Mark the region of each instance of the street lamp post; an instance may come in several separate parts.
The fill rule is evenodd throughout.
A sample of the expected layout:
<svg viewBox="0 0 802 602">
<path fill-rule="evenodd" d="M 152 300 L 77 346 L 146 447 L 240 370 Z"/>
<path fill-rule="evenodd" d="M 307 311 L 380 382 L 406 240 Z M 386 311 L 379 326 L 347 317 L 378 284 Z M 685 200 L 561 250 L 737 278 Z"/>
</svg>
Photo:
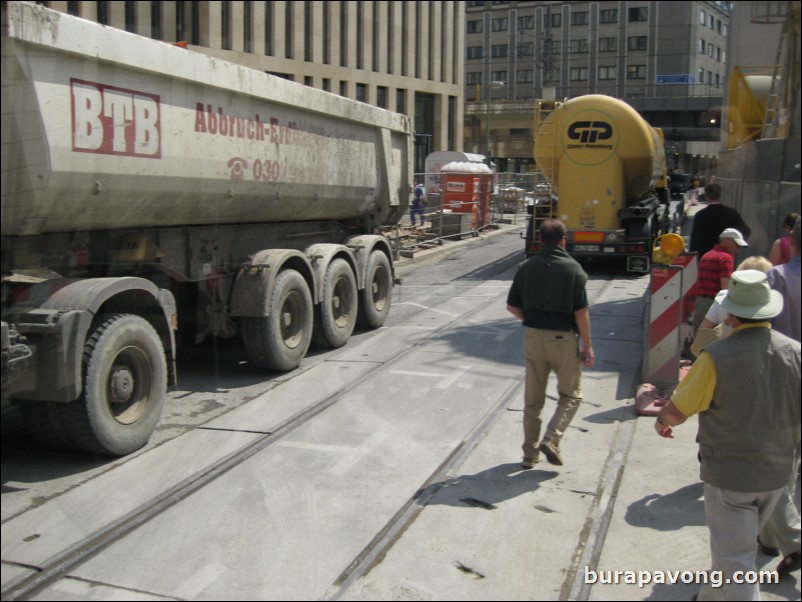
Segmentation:
<svg viewBox="0 0 802 602">
<path fill-rule="evenodd" d="M 505 87 L 505 83 L 501 81 L 491 81 L 488 85 L 486 104 L 486 135 L 487 163 L 489 167 L 492 163 L 492 151 L 490 145 L 490 106 L 492 90 L 497 89 L 501 89 Z"/>
</svg>

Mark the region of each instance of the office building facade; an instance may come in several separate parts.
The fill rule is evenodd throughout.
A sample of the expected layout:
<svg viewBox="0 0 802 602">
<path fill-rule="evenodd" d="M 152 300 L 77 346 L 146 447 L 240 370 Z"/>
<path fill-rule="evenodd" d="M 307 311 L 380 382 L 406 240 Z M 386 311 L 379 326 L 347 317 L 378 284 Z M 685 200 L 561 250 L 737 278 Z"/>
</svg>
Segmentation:
<svg viewBox="0 0 802 602">
<path fill-rule="evenodd" d="M 463 138 L 464 1 L 435 2 L 343 1 L 54 1 L 41 3 L 55 9 L 145 36 L 170 42 L 186 41 L 191 49 L 363 102 L 405 114 L 412 118 L 415 131 L 416 171 L 423 171 L 424 157 L 433 150 L 460 150 Z"/>
<path fill-rule="evenodd" d="M 536 98 L 561 99 L 587 94 L 607 94 L 627 101 L 654 126 L 664 128 L 671 169 L 700 172 L 710 168 L 718 149 L 721 104 L 724 92 L 731 3 L 699 1 L 682 2 L 634 1 L 566 2 L 514 1 L 506 2 L 468 2 L 466 8 L 466 47 L 465 92 L 466 104 L 465 151 L 486 153 L 485 121 L 490 117 L 493 158 L 501 170 L 524 171 L 531 168 L 532 104 Z M 491 87 L 488 82 L 502 82 Z"/>
</svg>

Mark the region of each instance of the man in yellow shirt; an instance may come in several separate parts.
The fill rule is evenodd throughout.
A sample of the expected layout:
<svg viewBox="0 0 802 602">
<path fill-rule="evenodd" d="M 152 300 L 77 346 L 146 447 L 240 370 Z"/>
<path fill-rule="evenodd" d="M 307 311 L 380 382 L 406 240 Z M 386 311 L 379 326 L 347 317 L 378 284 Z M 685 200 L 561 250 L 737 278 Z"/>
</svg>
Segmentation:
<svg viewBox="0 0 802 602">
<path fill-rule="evenodd" d="M 756 570 L 756 541 L 759 530 L 768 519 L 795 467 L 795 449 L 800 443 L 800 384 L 802 380 L 799 342 L 771 329 L 769 320 L 781 312 L 783 304 L 782 295 L 770 289 L 765 274 L 755 269 L 733 272 L 726 293 L 719 298 L 733 332 L 729 337 L 707 346 L 656 418 L 655 431 L 663 437 L 671 438 L 675 427 L 692 415 L 699 413 L 700 474 L 704 482 L 706 522 L 709 530 L 713 571 L 721 571 L 725 584 L 718 590 L 706 584 L 699 593 L 697 600 L 759 600 L 758 584 L 736 583 L 735 572 Z"/>
</svg>

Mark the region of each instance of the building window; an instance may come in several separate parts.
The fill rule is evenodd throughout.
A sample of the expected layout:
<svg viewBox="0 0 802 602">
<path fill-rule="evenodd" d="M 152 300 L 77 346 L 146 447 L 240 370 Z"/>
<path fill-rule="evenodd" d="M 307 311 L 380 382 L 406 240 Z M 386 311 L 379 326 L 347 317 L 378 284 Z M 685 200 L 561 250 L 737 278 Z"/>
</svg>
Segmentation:
<svg viewBox="0 0 802 602">
<path fill-rule="evenodd" d="M 406 107 L 406 90 L 402 89 L 398 89 L 396 92 L 396 112 L 403 114 L 407 114 Z"/>
<path fill-rule="evenodd" d="M 491 56 L 494 58 L 502 58 L 508 56 L 508 44 L 502 44 L 500 45 L 493 45 L 491 48 Z"/>
<path fill-rule="evenodd" d="M 517 57 L 529 57 L 534 56 L 534 43 L 525 43 L 517 45 Z"/>
<path fill-rule="evenodd" d="M 647 36 L 632 36 L 628 38 L 628 50 L 647 50 Z"/>
<path fill-rule="evenodd" d="M 272 3 L 265 4 L 264 19 L 265 43 L 264 53 L 268 56 L 273 56 L 273 34 L 272 30 L 273 16 L 273 12 Z M 181 4 L 180 2 L 176 10 Z"/>
<path fill-rule="evenodd" d="M 491 82 L 498 81 L 502 82 L 507 83 L 507 71 L 495 71 L 491 73 Z"/>
<path fill-rule="evenodd" d="M 627 68 L 627 79 L 644 79 L 646 76 L 646 65 L 629 65 Z"/>
<path fill-rule="evenodd" d="M 376 93 L 377 91 L 377 98 L 376 102 L 377 106 L 384 109 L 388 109 L 388 88 L 383 86 L 377 86 Z"/>
<path fill-rule="evenodd" d="M 570 53 L 588 53 L 588 43 L 587 39 L 578 39 L 576 40 L 571 40 L 570 47 Z"/>
<path fill-rule="evenodd" d="M 162 17 L 161 2 L 151 1 L 151 38 L 158 40 L 162 39 Z M 73 14 L 77 17 L 77 14 L 71 12 L 68 14 Z M 68 5 L 76 3 L 69 2 Z"/>
<path fill-rule="evenodd" d="M 243 4 L 243 37 L 244 51 L 247 53 L 253 53 L 253 30 L 252 25 L 253 9 L 251 1 L 245 1 Z"/>
<path fill-rule="evenodd" d="M 367 102 L 367 85 L 363 83 L 356 83 L 356 100 L 365 103 Z"/>
<path fill-rule="evenodd" d="M 472 20 L 467 22 L 467 34 L 479 33 L 483 33 L 483 21 L 479 20 Z"/>
<path fill-rule="evenodd" d="M 535 20 L 534 16 L 527 16 L 525 17 L 518 17 L 518 29 L 522 30 L 527 29 L 534 29 L 535 24 Z"/>
<path fill-rule="evenodd" d="M 225 50 L 231 50 L 231 3 L 228 1 L 223 1 L 221 8 L 221 47 Z"/>
<path fill-rule="evenodd" d="M 648 21 L 648 7 L 638 7 L 634 8 L 628 8 L 628 21 L 631 22 Z"/>
<path fill-rule="evenodd" d="M 570 68 L 570 81 L 584 81 L 588 79 L 588 68 L 584 67 L 579 68 Z"/>
<path fill-rule="evenodd" d="M 129 0 L 124 3 L 125 25 L 125 30 L 129 32 L 135 33 L 137 31 L 136 22 L 136 10 L 135 3 Z"/>
<path fill-rule="evenodd" d="M 313 19 L 311 2 L 308 1 L 304 3 L 304 60 L 310 63 L 313 59 Z"/>
<path fill-rule="evenodd" d="M 706 46 L 705 41 L 700 39 L 699 42 L 699 53 L 704 54 Z"/>
<path fill-rule="evenodd" d="M 466 59 L 481 59 L 483 56 L 483 46 L 474 46 L 472 47 L 466 47 Z"/>
<path fill-rule="evenodd" d="M 705 71 L 704 68 L 699 67 L 698 72 L 698 83 L 703 85 L 704 81 L 704 75 Z"/>
<path fill-rule="evenodd" d="M 599 38 L 599 52 L 608 52 L 617 50 L 617 38 Z"/>
<path fill-rule="evenodd" d="M 109 12 L 108 1 L 102 0 L 98 0 L 96 9 L 97 13 L 97 22 L 104 25 L 109 25 Z"/>
<path fill-rule="evenodd" d="M 589 21 L 588 17 L 589 13 L 586 11 L 581 12 L 573 12 L 571 15 L 571 25 L 587 25 Z"/>
<path fill-rule="evenodd" d="M 295 58 L 293 55 L 293 39 L 294 23 L 292 5 L 288 3 L 285 6 L 285 21 L 286 25 L 285 32 L 285 58 L 291 59 Z"/>
<path fill-rule="evenodd" d="M 712 30 L 716 29 L 715 28 L 715 18 L 713 15 L 709 15 L 709 28 Z"/>
<path fill-rule="evenodd" d="M 706 22 L 707 17 L 706 13 L 704 10 L 700 10 L 699 13 L 699 24 L 704 25 L 705 25 L 707 21 Z"/>
<path fill-rule="evenodd" d="M 607 9 L 600 11 L 600 23 L 618 23 L 618 9 Z"/>
<path fill-rule="evenodd" d="M 505 18 L 492 19 L 492 31 L 496 32 L 501 31 L 508 31 L 508 20 L 509 19 Z"/>
<path fill-rule="evenodd" d="M 470 72 L 465 74 L 466 80 L 466 84 L 469 85 L 482 84 L 482 72 Z"/>
<path fill-rule="evenodd" d="M 615 80 L 617 76 L 617 68 L 614 66 L 600 66 L 598 69 L 598 80 Z"/>
<path fill-rule="evenodd" d="M 550 14 L 548 13 L 544 15 L 544 27 L 550 27 L 554 28 L 557 27 L 561 27 L 561 13 Z"/>
<path fill-rule="evenodd" d="M 534 70 L 519 70 L 517 73 L 517 83 L 530 83 L 534 81 Z"/>
</svg>

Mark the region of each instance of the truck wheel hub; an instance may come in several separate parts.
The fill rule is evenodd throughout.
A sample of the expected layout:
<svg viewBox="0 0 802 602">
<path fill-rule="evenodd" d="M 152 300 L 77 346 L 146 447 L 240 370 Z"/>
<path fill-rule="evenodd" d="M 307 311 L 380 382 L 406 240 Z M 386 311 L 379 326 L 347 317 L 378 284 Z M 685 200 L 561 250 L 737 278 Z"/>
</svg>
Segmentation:
<svg viewBox="0 0 802 602">
<path fill-rule="evenodd" d="M 110 379 L 111 402 L 116 403 L 125 403 L 129 401 L 133 395 L 135 382 L 133 374 L 129 368 L 125 367 L 118 367 L 113 370 Z"/>
</svg>

